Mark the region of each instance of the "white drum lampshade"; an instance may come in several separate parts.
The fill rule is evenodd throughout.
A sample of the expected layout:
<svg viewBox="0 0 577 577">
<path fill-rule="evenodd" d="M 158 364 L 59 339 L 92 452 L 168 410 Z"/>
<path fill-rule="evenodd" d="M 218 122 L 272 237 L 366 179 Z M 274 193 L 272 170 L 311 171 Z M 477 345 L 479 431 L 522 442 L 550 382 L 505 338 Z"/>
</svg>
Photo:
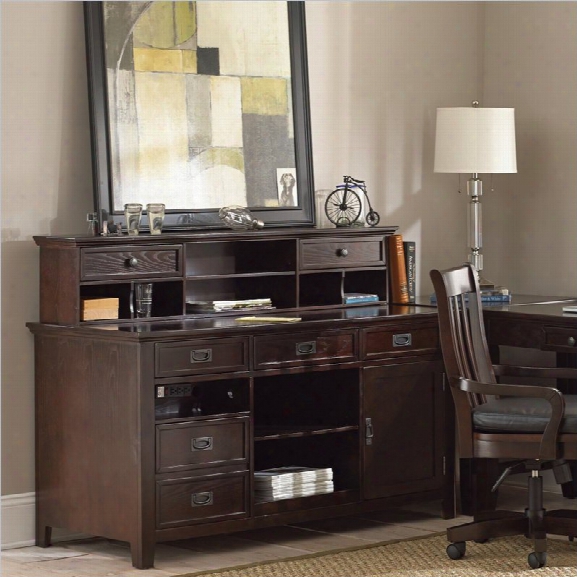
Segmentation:
<svg viewBox="0 0 577 577">
<path fill-rule="evenodd" d="M 434 171 L 440 173 L 469 173 L 473 174 L 504 173 L 517 173 L 514 115 L 514 108 L 456 107 L 458 108 L 437 108 L 437 117 Z"/>
</svg>

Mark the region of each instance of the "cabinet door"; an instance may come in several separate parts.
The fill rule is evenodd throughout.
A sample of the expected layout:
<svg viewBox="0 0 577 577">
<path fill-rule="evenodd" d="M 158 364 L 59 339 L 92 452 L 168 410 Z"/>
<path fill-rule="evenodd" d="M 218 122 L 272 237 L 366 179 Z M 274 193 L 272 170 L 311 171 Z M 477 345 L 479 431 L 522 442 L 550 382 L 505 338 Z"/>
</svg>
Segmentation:
<svg viewBox="0 0 577 577">
<path fill-rule="evenodd" d="M 423 361 L 396 365 L 367 367 L 363 372 L 364 476 L 364 498 L 371 499 L 424 491 L 440 488 L 443 484 L 444 418 L 444 396 L 442 380 L 442 365 L 438 362 Z"/>
</svg>

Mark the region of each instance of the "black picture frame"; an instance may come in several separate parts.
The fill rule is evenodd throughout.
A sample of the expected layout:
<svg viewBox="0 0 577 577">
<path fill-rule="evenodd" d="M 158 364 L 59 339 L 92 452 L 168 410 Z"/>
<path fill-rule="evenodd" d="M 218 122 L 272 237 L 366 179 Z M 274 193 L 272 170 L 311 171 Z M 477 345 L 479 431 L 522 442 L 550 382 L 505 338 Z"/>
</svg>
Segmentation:
<svg viewBox="0 0 577 577">
<path fill-rule="evenodd" d="M 296 170 L 299 194 L 299 204 L 295 207 L 248 207 L 255 218 L 262 220 L 267 227 L 299 227 L 314 226 L 315 222 L 313 165 L 310 120 L 305 10 L 305 2 L 287 1 L 290 48 Z M 91 134 L 94 204 L 100 227 L 105 220 L 123 221 L 123 214 L 114 211 L 111 167 L 108 99 L 104 39 L 103 3 L 99 1 L 84 1 L 84 8 Z M 172 210 L 167 206 L 163 230 L 172 231 L 212 228 L 223 228 L 222 223 L 218 217 L 218 208 L 182 210 Z M 144 213 L 141 229 L 148 230 L 148 220 Z"/>
</svg>

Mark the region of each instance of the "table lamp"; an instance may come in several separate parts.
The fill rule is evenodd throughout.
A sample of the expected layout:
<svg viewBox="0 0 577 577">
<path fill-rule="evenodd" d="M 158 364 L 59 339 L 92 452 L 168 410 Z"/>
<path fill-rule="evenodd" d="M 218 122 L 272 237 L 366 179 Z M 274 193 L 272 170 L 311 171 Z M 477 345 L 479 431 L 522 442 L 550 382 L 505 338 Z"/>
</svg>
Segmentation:
<svg viewBox="0 0 577 577">
<path fill-rule="evenodd" d="M 471 173 L 471 177 L 467 182 L 467 192 L 470 197 L 469 207 L 468 230 L 469 260 L 479 274 L 479 281 L 481 288 L 493 288 L 494 284 L 482 277 L 481 272 L 483 268 L 482 241 L 482 219 L 480 198 L 482 194 L 482 181 L 479 174 L 510 173 L 517 173 L 514 116 L 514 108 L 481 108 L 475 100 L 471 107 L 437 108 L 437 115 L 434 172 L 443 173 Z"/>
</svg>

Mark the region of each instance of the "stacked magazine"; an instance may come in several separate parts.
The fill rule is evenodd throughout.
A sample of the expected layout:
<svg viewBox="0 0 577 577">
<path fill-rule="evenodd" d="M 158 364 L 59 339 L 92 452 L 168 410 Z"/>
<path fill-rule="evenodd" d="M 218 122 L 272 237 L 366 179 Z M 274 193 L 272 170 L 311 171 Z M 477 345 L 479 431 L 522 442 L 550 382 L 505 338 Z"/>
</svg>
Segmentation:
<svg viewBox="0 0 577 577">
<path fill-rule="evenodd" d="M 332 468 L 314 468 L 291 466 L 264 470 L 255 472 L 255 498 L 257 503 L 267 502 L 323 494 L 334 492 L 333 475 Z"/>
<path fill-rule="evenodd" d="M 261 298 L 259 299 L 233 300 L 194 301 L 186 301 L 186 309 L 187 313 L 211 312 L 239 311 L 270 310 L 274 309 L 270 298 Z"/>
</svg>

